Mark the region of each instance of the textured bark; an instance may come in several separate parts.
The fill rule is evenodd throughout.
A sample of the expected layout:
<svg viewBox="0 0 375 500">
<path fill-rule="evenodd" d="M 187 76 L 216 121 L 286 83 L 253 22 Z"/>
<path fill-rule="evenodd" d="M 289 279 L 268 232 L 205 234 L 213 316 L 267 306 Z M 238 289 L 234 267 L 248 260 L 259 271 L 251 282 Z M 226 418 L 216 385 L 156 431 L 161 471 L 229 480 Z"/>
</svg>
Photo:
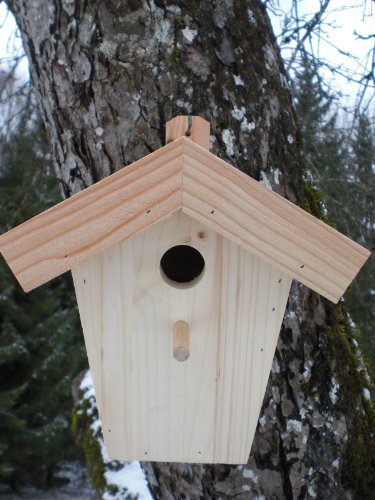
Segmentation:
<svg viewBox="0 0 375 500">
<path fill-rule="evenodd" d="M 63 193 L 67 197 L 163 145 L 165 122 L 178 114 L 198 114 L 211 122 L 211 151 L 257 179 L 269 184 L 277 192 L 313 211 L 317 209 L 308 194 L 304 180 L 305 166 L 286 76 L 264 7 L 258 0 L 174 0 L 82 1 L 66 0 L 7 0 L 19 24 L 30 63 L 34 88 L 39 101 L 41 114 L 50 138 L 57 173 Z M 155 498 L 288 498 L 351 498 L 350 490 L 357 487 L 348 483 L 340 472 L 347 448 L 348 434 L 356 425 L 362 406 L 360 383 L 353 395 L 337 385 L 340 353 L 331 350 L 327 324 L 333 332 L 339 322 L 346 333 L 345 319 L 317 295 L 294 283 L 292 290 L 248 466 L 168 464 L 144 463 Z"/>
</svg>

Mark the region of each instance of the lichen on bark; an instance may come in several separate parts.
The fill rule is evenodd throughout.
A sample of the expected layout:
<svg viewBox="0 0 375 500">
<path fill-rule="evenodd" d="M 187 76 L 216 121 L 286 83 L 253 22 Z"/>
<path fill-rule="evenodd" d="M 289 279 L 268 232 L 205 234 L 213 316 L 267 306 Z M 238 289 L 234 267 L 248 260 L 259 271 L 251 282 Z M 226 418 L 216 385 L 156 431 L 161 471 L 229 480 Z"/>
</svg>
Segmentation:
<svg viewBox="0 0 375 500">
<path fill-rule="evenodd" d="M 211 122 L 211 151 L 317 216 L 323 217 L 318 194 L 306 177 L 308 167 L 302 153 L 301 139 L 284 69 L 264 5 L 258 0 L 206 0 L 202 1 L 162 0 L 99 0 L 75 2 L 70 0 L 6 0 L 17 20 L 30 64 L 33 83 L 43 120 L 50 139 L 57 174 L 65 198 L 164 145 L 164 123 L 178 114 L 198 114 Z M 365 498 L 375 486 L 366 466 L 374 461 L 374 448 L 366 448 L 366 436 L 374 440 L 374 412 L 361 394 L 365 380 L 359 375 L 360 365 L 355 356 L 355 347 L 350 343 L 351 329 L 340 306 L 334 307 L 314 293 L 295 283 L 292 288 L 249 461 L 246 466 L 175 464 L 143 464 L 156 498 L 234 498 L 238 500 L 258 497 L 273 498 Z"/>
</svg>

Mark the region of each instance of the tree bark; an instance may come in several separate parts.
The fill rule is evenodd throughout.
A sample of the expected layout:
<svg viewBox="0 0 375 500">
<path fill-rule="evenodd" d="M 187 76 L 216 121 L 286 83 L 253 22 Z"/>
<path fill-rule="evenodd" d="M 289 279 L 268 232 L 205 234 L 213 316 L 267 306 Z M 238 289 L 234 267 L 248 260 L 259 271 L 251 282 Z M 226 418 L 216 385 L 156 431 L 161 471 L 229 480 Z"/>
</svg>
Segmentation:
<svg viewBox="0 0 375 500">
<path fill-rule="evenodd" d="M 124 166 L 164 145 L 165 122 L 179 114 L 197 114 L 210 121 L 212 152 L 316 215 L 321 213 L 312 188 L 305 180 L 306 166 L 286 75 L 265 9 L 260 0 L 127 0 L 80 0 L 6 0 L 20 28 L 42 117 L 50 139 L 57 174 L 64 196 L 68 197 Z M 361 394 L 364 377 L 350 341 L 350 329 L 341 306 L 334 308 L 318 295 L 295 283 L 292 289 L 252 449 L 247 466 L 143 463 L 155 498 L 265 498 L 269 499 L 316 498 L 351 498 L 351 492 L 357 492 L 360 473 L 348 479 L 347 463 L 351 455 L 351 433 L 359 432 L 362 416 L 369 423 L 370 408 Z"/>
</svg>

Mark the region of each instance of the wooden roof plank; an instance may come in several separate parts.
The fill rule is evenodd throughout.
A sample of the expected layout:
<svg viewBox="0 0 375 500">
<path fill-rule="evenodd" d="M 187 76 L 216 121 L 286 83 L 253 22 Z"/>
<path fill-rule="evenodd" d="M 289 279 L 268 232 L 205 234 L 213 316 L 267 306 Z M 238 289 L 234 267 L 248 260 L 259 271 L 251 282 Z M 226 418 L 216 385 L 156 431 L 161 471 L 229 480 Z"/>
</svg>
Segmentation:
<svg viewBox="0 0 375 500">
<path fill-rule="evenodd" d="M 335 244 L 340 240 L 340 245 L 335 251 L 344 255 L 348 251 L 359 258 L 358 265 L 362 262 L 363 256 L 368 256 L 370 252 L 330 226 L 271 190 L 266 189 L 261 184 L 250 177 L 216 156 L 200 147 L 190 141 L 185 140 L 183 151 L 190 157 L 204 165 L 204 171 L 212 170 L 211 176 L 214 178 L 220 177 L 232 182 L 231 187 L 234 191 L 233 195 L 237 196 L 243 193 L 248 196 L 254 197 L 262 202 L 267 201 L 265 208 L 270 207 L 276 215 L 282 208 L 284 219 L 290 221 L 294 224 L 299 223 L 302 228 L 307 222 L 310 230 L 314 231 L 314 235 L 322 244 L 325 240 L 326 234 L 335 235 Z"/>
<path fill-rule="evenodd" d="M 369 255 L 368 251 L 329 226 L 270 190 L 266 189 L 254 180 L 185 137 L 182 137 L 46 211 L 0 237 L 0 250 L 23 288 L 28 291 L 94 256 L 133 234 L 149 227 L 180 209 L 203 222 L 216 231 L 239 244 L 259 257 L 333 301 L 338 301 Z M 216 207 L 219 212 L 212 216 L 209 206 Z"/>
<path fill-rule="evenodd" d="M 272 191 L 266 189 L 248 176 L 193 143 L 185 141 L 184 150 L 185 157 L 183 175 L 183 210 L 189 215 L 197 218 L 215 230 L 238 243 L 275 266 L 331 300 L 337 302 L 368 257 L 370 252 Z M 210 213 L 214 206 L 221 213 Z"/>
<path fill-rule="evenodd" d="M 129 236 L 150 226 L 169 216 L 181 207 L 181 168 L 180 143 L 167 146 L 167 156 L 154 153 L 109 177 L 99 183 L 64 201 L 12 230 L 0 237 L 0 250 L 12 270 L 25 291 L 29 291 L 90 258 Z"/>
<path fill-rule="evenodd" d="M 278 246 L 282 246 L 282 252 L 285 245 L 295 245 L 295 256 L 300 255 L 299 262 L 303 262 L 308 254 L 310 258 L 310 265 L 314 259 L 323 273 L 322 265 L 329 269 L 334 265 L 341 271 L 337 278 L 344 282 L 352 276 L 351 272 L 355 272 L 356 268 L 351 261 L 345 258 L 342 262 L 337 258 L 337 254 L 331 255 L 330 248 L 324 243 L 323 248 L 305 237 L 303 231 L 295 232 L 295 226 L 287 221 L 278 213 L 273 212 L 266 206 L 253 197 L 237 195 L 231 196 L 231 184 L 226 183 L 225 190 L 217 179 L 211 177 L 205 172 L 190 165 L 186 158 L 184 172 L 184 191 L 190 183 L 190 193 L 201 193 L 203 199 L 211 199 L 216 206 L 228 204 L 221 209 L 226 212 L 235 212 L 232 217 L 237 218 L 239 211 L 242 215 L 240 222 L 250 216 L 250 221 L 252 232 L 272 247 L 274 252 L 278 252 Z M 243 230 L 248 231 L 247 225 L 243 225 Z"/>
</svg>

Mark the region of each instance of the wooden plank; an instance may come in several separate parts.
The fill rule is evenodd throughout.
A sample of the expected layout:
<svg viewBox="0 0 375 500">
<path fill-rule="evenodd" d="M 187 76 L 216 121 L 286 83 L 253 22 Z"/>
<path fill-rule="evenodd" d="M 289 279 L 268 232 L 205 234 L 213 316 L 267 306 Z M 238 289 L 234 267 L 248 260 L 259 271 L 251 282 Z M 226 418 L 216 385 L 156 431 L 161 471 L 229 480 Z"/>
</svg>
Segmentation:
<svg viewBox="0 0 375 500">
<path fill-rule="evenodd" d="M 257 256 L 331 300 L 337 302 L 369 256 L 370 252 L 272 191 L 266 189 L 257 182 L 207 151 L 186 140 L 184 148 L 183 189 L 183 211 L 189 215 L 202 221 L 214 230 L 252 252 Z"/>
<path fill-rule="evenodd" d="M 25 291 L 29 291 L 100 253 L 133 234 L 167 217 L 181 207 L 181 149 L 183 141 L 179 140 L 147 156 L 68 199 L 6 233 L 0 237 L 0 251 Z"/>
<path fill-rule="evenodd" d="M 307 213 L 186 138 L 182 137 L 177 140 L 12 230 L 0 237 L 0 250 L 26 292 L 100 253 L 126 238 L 168 217 L 183 206 L 183 210 L 192 217 L 205 223 L 212 229 L 336 303 L 371 253 Z"/>
<path fill-rule="evenodd" d="M 73 270 L 74 279 L 90 364 L 92 371 L 106 446 L 112 459 L 212 463 L 246 463 L 258 418 L 289 290 L 290 279 L 244 250 L 188 216 L 179 213 L 143 232 L 133 236 Z M 173 287 L 164 281 L 160 272 L 160 258 L 168 248 L 178 244 L 188 244 L 200 251 L 205 260 L 205 272 L 192 288 Z M 189 326 L 189 357 L 182 363 L 173 359 L 173 325 L 184 320 Z"/>
<path fill-rule="evenodd" d="M 221 289 L 221 321 L 218 360 L 220 371 L 220 379 L 217 389 L 217 407 L 215 437 L 215 462 L 219 462 L 225 457 L 226 463 L 247 463 L 274 355 L 291 283 L 291 278 L 231 242 L 223 238 L 223 279 Z"/>
<path fill-rule="evenodd" d="M 166 123 L 166 144 L 172 142 L 181 137 L 188 137 L 189 140 L 208 150 L 209 148 L 210 127 L 210 123 L 198 116 L 191 116 L 191 128 L 189 131 L 189 117 L 184 115 L 180 115 L 167 122 Z M 189 135 L 186 134 L 188 130 Z"/>
</svg>

